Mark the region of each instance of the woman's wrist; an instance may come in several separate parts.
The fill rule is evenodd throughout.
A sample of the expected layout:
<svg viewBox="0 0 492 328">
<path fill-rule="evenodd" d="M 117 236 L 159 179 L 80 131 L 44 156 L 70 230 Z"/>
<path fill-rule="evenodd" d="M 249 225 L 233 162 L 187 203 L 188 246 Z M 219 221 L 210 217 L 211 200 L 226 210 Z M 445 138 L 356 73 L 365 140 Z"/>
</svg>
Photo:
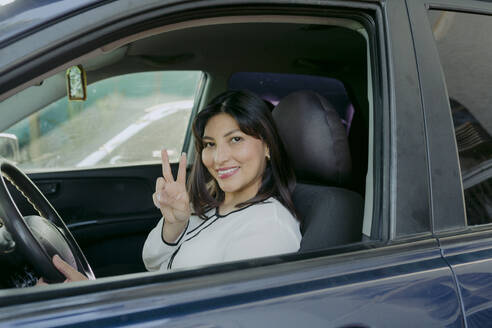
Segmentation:
<svg viewBox="0 0 492 328">
<path fill-rule="evenodd" d="M 170 245 L 175 244 L 180 236 L 182 235 L 188 224 L 188 220 L 181 221 L 177 221 L 172 223 L 169 222 L 164 219 L 162 233 L 162 238 L 165 243 Z"/>
</svg>

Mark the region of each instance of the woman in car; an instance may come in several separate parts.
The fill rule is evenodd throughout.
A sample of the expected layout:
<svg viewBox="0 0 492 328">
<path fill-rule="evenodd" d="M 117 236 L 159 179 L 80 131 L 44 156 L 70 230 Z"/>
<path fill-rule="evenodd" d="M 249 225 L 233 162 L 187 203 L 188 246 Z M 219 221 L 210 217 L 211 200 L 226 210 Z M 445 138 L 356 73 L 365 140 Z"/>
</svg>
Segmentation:
<svg viewBox="0 0 492 328">
<path fill-rule="evenodd" d="M 294 252 L 299 249 L 301 237 L 299 224 L 291 197 L 295 179 L 280 138 L 274 125 L 269 106 L 259 97 L 249 92 L 241 91 L 228 91 L 218 96 L 196 116 L 193 126 L 195 145 L 194 163 L 188 187 L 186 189 L 186 155 L 182 154 L 176 179 L 173 178 L 166 150 L 162 151 L 162 176 L 157 179 L 153 199 L 155 206 L 160 209 L 163 217 L 149 234 L 143 249 L 143 261 L 149 271 L 175 269 Z M 53 260 L 54 265 L 71 281 L 85 279 L 83 275 L 55 256 Z"/>
<path fill-rule="evenodd" d="M 155 192 L 153 196 L 155 205 L 161 210 L 163 217 L 149 235 L 143 249 L 144 266 L 150 271 L 204 265 L 298 251 L 301 238 L 299 226 L 291 198 L 291 191 L 294 185 L 294 176 L 274 124 L 269 107 L 262 99 L 252 93 L 241 91 L 229 91 L 214 99 L 195 119 L 193 129 L 195 140 L 195 161 L 192 169 L 188 191 L 185 185 L 186 155 L 181 156 L 177 178 L 173 179 L 166 151 L 162 152 L 163 177 L 157 179 Z"/>
</svg>

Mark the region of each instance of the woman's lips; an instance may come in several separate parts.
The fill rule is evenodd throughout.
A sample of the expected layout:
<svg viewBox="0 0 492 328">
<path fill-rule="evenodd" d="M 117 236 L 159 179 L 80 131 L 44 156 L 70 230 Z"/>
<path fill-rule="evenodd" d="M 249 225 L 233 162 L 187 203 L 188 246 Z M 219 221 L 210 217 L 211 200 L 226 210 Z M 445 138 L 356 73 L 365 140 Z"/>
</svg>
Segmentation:
<svg viewBox="0 0 492 328">
<path fill-rule="evenodd" d="M 235 174 L 239 169 L 239 167 L 231 167 L 233 168 L 221 169 L 217 170 L 218 173 L 218 177 L 221 179 L 225 179 Z"/>
</svg>

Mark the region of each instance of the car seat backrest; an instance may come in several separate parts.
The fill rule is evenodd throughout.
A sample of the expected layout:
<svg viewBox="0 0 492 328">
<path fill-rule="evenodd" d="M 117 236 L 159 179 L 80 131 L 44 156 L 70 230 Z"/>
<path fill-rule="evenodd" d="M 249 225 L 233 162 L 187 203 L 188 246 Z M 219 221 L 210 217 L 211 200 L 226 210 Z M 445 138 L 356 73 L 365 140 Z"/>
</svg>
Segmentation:
<svg viewBox="0 0 492 328">
<path fill-rule="evenodd" d="M 295 171 L 298 182 L 293 194 L 293 200 L 302 222 L 302 228 L 303 238 L 301 242 L 301 252 L 351 243 L 362 240 L 363 199 L 358 193 L 342 188 L 351 184 L 351 160 L 346 131 L 336 110 L 330 102 L 315 92 L 309 91 L 298 91 L 282 99 L 272 112 L 279 133 Z"/>
</svg>

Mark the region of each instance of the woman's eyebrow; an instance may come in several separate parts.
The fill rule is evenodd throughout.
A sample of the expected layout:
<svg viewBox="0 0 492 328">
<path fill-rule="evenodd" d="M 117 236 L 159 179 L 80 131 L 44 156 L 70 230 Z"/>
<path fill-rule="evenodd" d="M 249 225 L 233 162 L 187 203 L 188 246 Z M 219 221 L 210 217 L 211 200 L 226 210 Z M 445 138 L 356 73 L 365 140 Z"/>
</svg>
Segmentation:
<svg viewBox="0 0 492 328">
<path fill-rule="evenodd" d="M 233 130 L 232 130 L 223 135 L 223 137 L 226 137 L 236 132 L 241 132 L 241 130 L 239 129 L 235 129 Z M 214 140 L 214 138 L 204 135 L 202 138 L 203 141 L 205 139 Z"/>
<path fill-rule="evenodd" d="M 240 132 L 242 130 L 238 129 L 237 129 L 230 131 L 223 135 L 225 136 L 222 137 L 226 137 L 236 132 Z"/>
</svg>

